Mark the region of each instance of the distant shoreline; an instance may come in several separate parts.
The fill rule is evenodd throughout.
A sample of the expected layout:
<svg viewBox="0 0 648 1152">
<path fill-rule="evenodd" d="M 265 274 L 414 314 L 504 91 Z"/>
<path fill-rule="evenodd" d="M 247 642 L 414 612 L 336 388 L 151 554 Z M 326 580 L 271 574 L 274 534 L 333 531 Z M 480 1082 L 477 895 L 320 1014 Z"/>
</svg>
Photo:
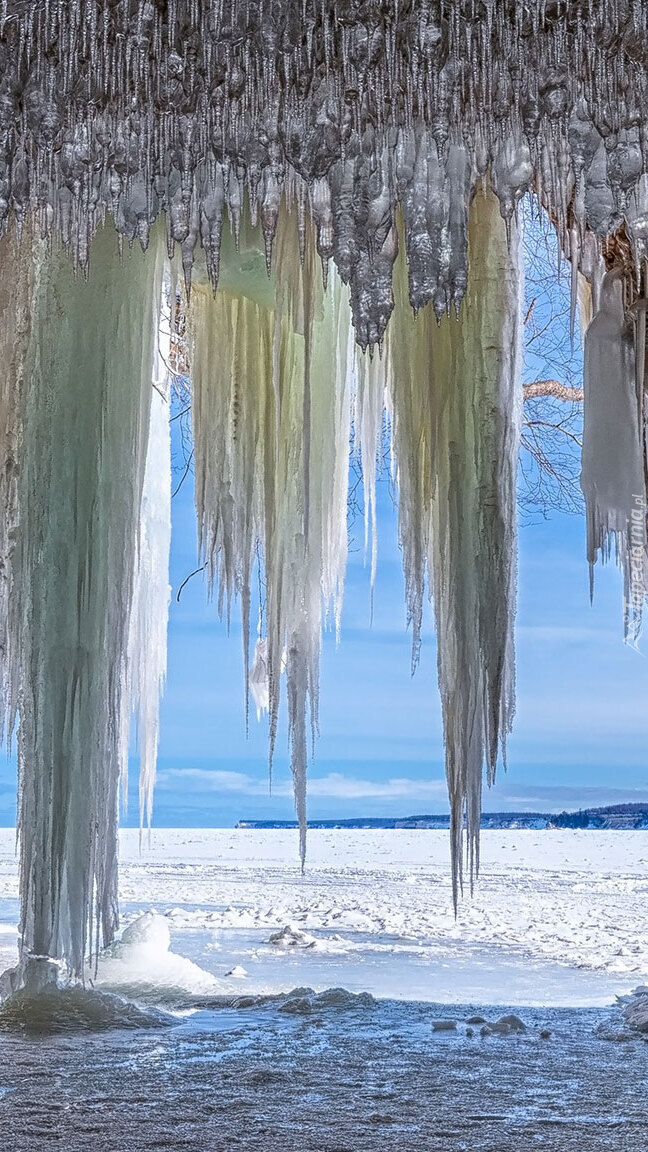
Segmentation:
<svg viewBox="0 0 648 1152">
<path fill-rule="evenodd" d="M 637 803 L 617 805 L 556 813 L 528 812 L 482 813 L 481 826 L 483 830 L 528 829 L 539 830 L 548 829 L 589 829 L 648 830 L 648 804 Z M 326 830 L 343 829 L 380 829 L 384 830 L 417 829 L 448 830 L 450 825 L 450 817 L 446 814 L 422 814 L 403 817 L 379 817 L 315 820 L 309 821 L 309 828 Z M 285 830 L 295 829 L 299 826 L 295 820 L 269 820 L 241 819 L 235 825 L 236 829 Z"/>
</svg>

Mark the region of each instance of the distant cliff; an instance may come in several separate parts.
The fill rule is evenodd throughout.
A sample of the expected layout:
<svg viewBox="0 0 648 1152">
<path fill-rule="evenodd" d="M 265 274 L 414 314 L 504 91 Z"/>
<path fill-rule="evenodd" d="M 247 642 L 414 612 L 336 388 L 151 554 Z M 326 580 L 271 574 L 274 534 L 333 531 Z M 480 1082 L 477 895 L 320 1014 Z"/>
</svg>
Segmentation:
<svg viewBox="0 0 648 1152">
<path fill-rule="evenodd" d="M 648 804 L 636 803 L 553 813 L 522 812 L 482 813 L 482 829 L 613 829 L 626 830 L 641 829 L 648 830 Z M 449 815 L 422 814 L 399 818 L 382 818 L 378 817 L 309 821 L 309 828 L 316 829 L 447 829 L 449 825 Z M 298 827 L 296 821 L 240 820 L 235 827 L 243 829 L 290 829 Z"/>
</svg>

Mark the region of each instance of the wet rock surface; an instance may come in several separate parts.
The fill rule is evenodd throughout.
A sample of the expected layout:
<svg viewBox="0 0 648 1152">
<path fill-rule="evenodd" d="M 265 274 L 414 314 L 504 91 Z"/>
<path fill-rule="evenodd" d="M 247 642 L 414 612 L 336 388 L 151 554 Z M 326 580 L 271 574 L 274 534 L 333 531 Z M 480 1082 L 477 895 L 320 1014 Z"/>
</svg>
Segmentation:
<svg viewBox="0 0 648 1152">
<path fill-rule="evenodd" d="M 441 1017 L 439 1006 L 390 1001 L 367 1004 L 358 1011 L 341 1011 L 339 990 L 326 1007 L 326 995 L 298 990 L 243 1010 L 227 1006 L 192 1017 L 179 1028 L 78 1037 L 67 1035 L 31 1040 L 0 1034 L 0 1116 L 5 1152 L 44 1152 L 63 1147 L 77 1151 L 128 1152 L 161 1148 L 197 1152 L 242 1148 L 249 1152 L 270 1148 L 286 1152 L 300 1145 L 312 1152 L 466 1152 L 514 1152 L 538 1147 L 553 1152 L 638 1152 L 643 1146 L 648 1115 L 648 1067 L 646 1043 L 639 1038 L 626 1044 L 604 1044 L 594 1036 L 595 1027 L 611 1014 L 608 1010 L 523 1010 L 527 1032 L 511 1032 L 505 1041 L 468 1039 L 463 1027 L 431 1039 L 431 1023 Z M 317 1015 L 289 1015 L 277 1010 L 297 992 L 317 1006 Z M 552 1044 L 540 1042 L 540 1029 L 551 1026 Z M 469 1008 L 456 1012 L 459 1020 L 478 1013 Z"/>
</svg>

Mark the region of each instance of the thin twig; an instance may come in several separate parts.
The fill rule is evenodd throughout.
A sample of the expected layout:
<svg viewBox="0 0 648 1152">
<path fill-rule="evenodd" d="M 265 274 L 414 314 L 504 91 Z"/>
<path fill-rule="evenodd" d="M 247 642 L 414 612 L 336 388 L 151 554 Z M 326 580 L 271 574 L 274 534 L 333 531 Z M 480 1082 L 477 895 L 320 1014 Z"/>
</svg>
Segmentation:
<svg viewBox="0 0 648 1152">
<path fill-rule="evenodd" d="M 180 585 L 176 595 L 176 601 L 179 603 L 182 591 L 185 587 L 194 576 L 204 571 L 207 567 L 207 562 L 196 569 L 187 576 Z"/>
<path fill-rule="evenodd" d="M 194 450 L 193 447 L 187 460 L 183 474 L 176 488 L 172 493 L 172 498 L 174 498 L 179 492 L 190 470 L 194 454 Z"/>
</svg>

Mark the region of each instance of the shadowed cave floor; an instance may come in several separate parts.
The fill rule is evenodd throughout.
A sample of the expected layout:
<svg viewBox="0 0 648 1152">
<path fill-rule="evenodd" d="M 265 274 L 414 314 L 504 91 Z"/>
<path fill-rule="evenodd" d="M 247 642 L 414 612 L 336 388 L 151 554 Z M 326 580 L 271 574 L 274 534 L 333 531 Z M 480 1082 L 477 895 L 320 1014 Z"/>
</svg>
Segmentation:
<svg viewBox="0 0 648 1152">
<path fill-rule="evenodd" d="M 222 1149 L 322 1152 L 524 1152 L 528 1149 L 631 1152 L 648 1150 L 648 1045 L 640 1039 L 625 1043 L 605 1042 L 592 1035 L 599 1022 L 610 1019 L 610 1009 L 516 1009 L 529 1026 L 525 1035 L 468 1037 L 462 1023 L 456 1033 L 432 1033 L 432 1020 L 454 1016 L 460 1021 L 477 1009 L 383 1001 L 367 1007 L 329 1008 L 304 1016 L 288 1015 L 275 1004 L 200 1012 L 172 1029 L 40 1037 L 0 1034 L 0 1125 L 3 1152 L 43 1152 L 58 1147 L 70 1152 L 125 1152 L 160 1149 L 213 1152 Z M 540 1040 L 539 1029 L 551 1028 L 551 1038 Z"/>
</svg>

